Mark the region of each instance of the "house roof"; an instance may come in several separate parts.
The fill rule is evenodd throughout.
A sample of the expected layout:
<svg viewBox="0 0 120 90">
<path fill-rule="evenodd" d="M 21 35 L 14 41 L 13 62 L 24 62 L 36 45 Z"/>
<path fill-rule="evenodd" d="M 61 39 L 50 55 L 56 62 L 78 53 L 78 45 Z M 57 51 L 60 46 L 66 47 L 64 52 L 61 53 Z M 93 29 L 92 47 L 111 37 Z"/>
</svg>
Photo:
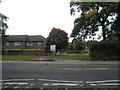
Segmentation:
<svg viewBox="0 0 120 90">
<path fill-rule="evenodd" d="M 8 35 L 7 40 L 8 41 L 26 41 L 27 37 L 27 35 Z"/>
<path fill-rule="evenodd" d="M 44 36 L 38 35 L 30 35 L 32 36 L 26 35 L 8 35 L 7 41 L 43 41 L 47 39 L 43 37 Z"/>
<path fill-rule="evenodd" d="M 32 36 L 28 36 L 28 40 L 26 41 L 42 41 L 46 40 L 43 36 L 39 35 L 30 35 Z"/>
</svg>

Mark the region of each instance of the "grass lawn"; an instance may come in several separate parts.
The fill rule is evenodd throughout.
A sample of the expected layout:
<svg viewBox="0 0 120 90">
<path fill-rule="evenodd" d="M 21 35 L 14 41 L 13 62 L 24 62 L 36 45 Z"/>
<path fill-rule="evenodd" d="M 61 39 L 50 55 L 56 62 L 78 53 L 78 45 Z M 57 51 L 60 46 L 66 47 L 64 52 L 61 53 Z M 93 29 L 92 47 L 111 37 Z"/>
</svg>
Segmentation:
<svg viewBox="0 0 120 90">
<path fill-rule="evenodd" d="M 2 58 L 2 60 L 24 60 L 32 58 L 40 58 L 42 56 L 11 56 L 3 55 Z"/>
<path fill-rule="evenodd" d="M 84 60 L 90 60 L 90 57 L 87 55 L 75 54 L 73 55 L 66 55 L 52 56 L 8 56 L 4 55 L 2 56 L 2 60 L 24 60 L 32 58 L 40 58 L 44 57 L 50 59 L 71 59 Z"/>
</svg>

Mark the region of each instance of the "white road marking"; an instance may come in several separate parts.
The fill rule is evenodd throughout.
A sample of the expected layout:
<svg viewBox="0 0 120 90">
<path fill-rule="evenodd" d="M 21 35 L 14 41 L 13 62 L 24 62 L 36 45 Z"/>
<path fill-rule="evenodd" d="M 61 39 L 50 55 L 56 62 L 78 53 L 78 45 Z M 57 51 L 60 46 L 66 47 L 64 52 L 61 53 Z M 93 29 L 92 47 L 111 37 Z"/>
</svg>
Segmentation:
<svg viewBox="0 0 120 90">
<path fill-rule="evenodd" d="M 35 79 L 9 79 L 7 80 L 0 80 L 1 81 L 30 81 Z"/>
<path fill-rule="evenodd" d="M 119 86 L 120 84 L 116 83 L 105 83 L 101 84 L 89 84 L 92 86 Z"/>
<path fill-rule="evenodd" d="M 64 68 L 64 70 L 82 70 L 82 68 Z"/>
<path fill-rule="evenodd" d="M 44 83 L 44 86 L 83 86 L 83 81 L 73 81 L 63 80 L 59 80 L 45 79 L 37 79 L 38 81 L 49 82 L 47 83 Z M 113 85 L 116 86 L 120 85 L 120 80 L 105 80 L 101 81 L 86 81 L 86 83 L 92 86 L 108 86 L 106 85 L 111 86 Z M 5 85 L 31 85 L 31 86 L 36 84 L 30 83 L 18 82 L 14 82 L 15 81 L 25 81 L 36 80 L 34 79 L 9 79 L 7 80 L 0 80 L 1 81 L 6 81 L 6 83 L 3 83 Z M 19 88 L 17 86 L 14 88 Z M 54 82 L 53 83 L 49 83 L 50 82 Z M 1 86 L 2 84 L 2 83 L 0 83 Z M 14 81 L 12 82 L 10 81 Z"/>
<path fill-rule="evenodd" d="M 73 81 L 61 80 L 57 80 L 45 79 L 37 79 L 40 81 L 44 81 L 57 82 L 63 82 L 76 83 L 83 83 L 83 81 Z"/>
<path fill-rule="evenodd" d="M 28 83 L 25 83 L 13 82 L 10 83 L 10 82 L 6 83 L 3 84 L 7 85 L 28 85 Z"/>
<path fill-rule="evenodd" d="M 84 68 L 84 70 L 107 70 L 109 68 Z"/>
<path fill-rule="evenodd" d="M 3 87 L 6 88 L 8 87 Z"/>
<path fill-rule="evenodd" d="M 85 83 L 101 83 L 114 82 L 120 82 L 120 80 L 105 80 L 103 81 L 88 81 Z"/>
<path fill-rule="evenodd" d="M 17 86 L 15 87 L 13 88 L 15 89 L 20 88 Z"/>
<path fill-rule="evenodd" d="M 31 86 L 35 85 L 31 83 L 30 83 Z"/>
<path fill-rule="evenodd" d="M 44 86 L 83 86 L 83 84 L 77 84 L 65 83 L 44 83 Z"/>
<path fill-rule="evenodd" d="M 25 87 L 28 88 L 30 87 Z"/>
<path fill-rule="evenodd" d="M 107 70 L 109 68 L 57 68 L 57 69 L 70 70 L 79 70 L 77 71 L 82 70 Z"/>
</svg>

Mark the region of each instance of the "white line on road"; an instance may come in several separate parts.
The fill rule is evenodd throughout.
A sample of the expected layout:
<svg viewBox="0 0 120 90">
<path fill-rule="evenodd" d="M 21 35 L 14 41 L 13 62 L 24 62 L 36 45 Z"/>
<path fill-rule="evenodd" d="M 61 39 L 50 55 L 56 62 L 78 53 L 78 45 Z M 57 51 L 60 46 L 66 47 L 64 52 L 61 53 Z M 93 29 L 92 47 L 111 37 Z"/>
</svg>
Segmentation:
<svg viewBox="0 0 120 90">
<path fill-rule="evenodd" d="M 63 70 L 79 70 L 77 71 L 82 70 L 107 70 L 109 68 L 63 68 Z"/>
<path fill-rule="evenodd" d="M 45 79 L 37 79 L 40 81 L 44 81 L 57 82 L 63 82 L 76 83 L 83 83 L 83 81 L 73 81 L 61 80 L 57 80 Z"/>
<path fill-rule="evenodd" d="M 84 68 L 84 70 L 107 70 L 109 68 Z"/>
<path fill-rule="evenodd" d="M 83 86 L 83 84 L 77 84 L 65 83 L 44 83 L 44 86 Z"/>
<path fill-rule="evenodd" d="M 82 70 L 82 68 L 64 68 L 64 70 Z"/>
<path fill-rule="evenodd" d="M 0 80 L 1 81 L 30 81 L 35 79 L 9 79 L 7 80 Z"/>
<path fill-rule="evenodd" d="M 3 83 L 6 85 L 28 85 L 28 83 L 21 83 L 17 82 L 19 83 L 15 82 L 11 82 L 13 83 L 7 82 L 9 83 Z"/>
<path fill-rule="evenodd" d="M 17 86 L 15 87 L 13 88 L 15 89 L 20 88 Z"/>
<path fill-rule="evenodd" d="M 118 83 L 105 83 L 101 84 L 89 84 L 92 86 L 119 86 L 120 84 Z"/>
<path fill-rule="evenodd" d="M 3 88 L 7 88 L 9 87 L 5 87 Z"/>
<path fill-rule="evenodd" d="M 114 82 L 120 82 L 120 80 L 105 80 L 103 81 L 88 81 L 85 83 L 101 83 Z"/>
</svg>

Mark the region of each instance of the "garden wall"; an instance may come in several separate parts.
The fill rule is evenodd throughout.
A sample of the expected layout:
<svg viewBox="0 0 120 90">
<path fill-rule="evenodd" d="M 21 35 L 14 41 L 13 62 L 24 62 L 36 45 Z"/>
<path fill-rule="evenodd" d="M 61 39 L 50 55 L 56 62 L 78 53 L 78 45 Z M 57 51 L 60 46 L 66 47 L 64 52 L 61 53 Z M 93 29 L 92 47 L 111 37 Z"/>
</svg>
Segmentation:
<svg viewBox="0 0 120 90">
<path fill-rule="evenodd" d="M 11 50 L 4 51 L 4 55 L 17 55 L 30 56 L 44 56 L 45 54 L 45 50 L 43 49 L 28 49 L 14 50 L 15 49 Z"/>
</svg>

